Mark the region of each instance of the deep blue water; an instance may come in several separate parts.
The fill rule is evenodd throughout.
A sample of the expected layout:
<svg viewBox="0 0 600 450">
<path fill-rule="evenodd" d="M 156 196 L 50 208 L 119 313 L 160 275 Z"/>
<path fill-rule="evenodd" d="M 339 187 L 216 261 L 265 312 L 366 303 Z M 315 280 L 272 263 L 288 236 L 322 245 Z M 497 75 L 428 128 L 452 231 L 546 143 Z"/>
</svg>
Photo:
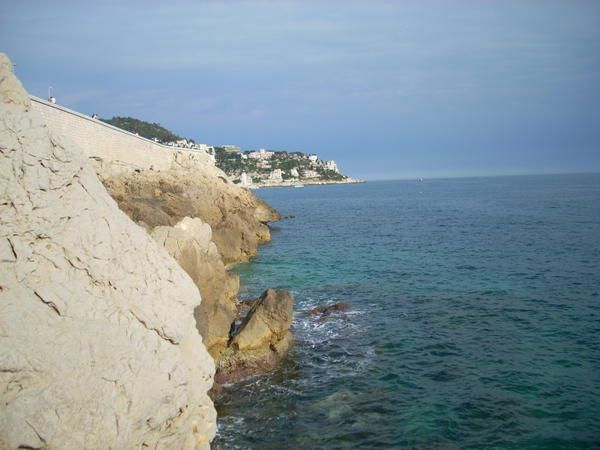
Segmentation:
<svg viewBox="0 0 600 450">
<path fill-rule="evenodd" d="M 283 365 L 277 371 L 227 387 L 218 402 L 220 434 L 212 446 L 217 449 L 460 448 L 563 449 L 600 447 L 600 174 L 379 182 L 356 185 L 258 190 L 257 194 L 282 213 L 296 216 L 273 226 L 272 243 L 261 248 L 258 258 L 237 268 L 242 277 L 241 298 L 258 296 L 266 286 L 287 289 L 296 295 L 295 333 L 299 341 Z M 315 306 L 339 301 L 348 302 L 352 310 L 320 322 L 301 313 Z"/>
</svg>

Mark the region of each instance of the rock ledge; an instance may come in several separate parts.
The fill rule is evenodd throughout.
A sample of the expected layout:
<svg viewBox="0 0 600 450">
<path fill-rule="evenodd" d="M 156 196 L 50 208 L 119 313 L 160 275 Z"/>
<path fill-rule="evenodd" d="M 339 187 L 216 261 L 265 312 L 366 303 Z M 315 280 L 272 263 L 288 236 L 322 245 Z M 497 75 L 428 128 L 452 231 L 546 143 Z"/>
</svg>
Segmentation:
<svg viewBox="0 0 600 450">
<path fill-rule="evenodd" d="M 293 342 L 293 337 L 290 329 L 293 317 L 293 307 L 294 299 L 292 294 L 284 290 L 267 289 L 253 306 L 232 338 L 227 349 L 223 353 L 217 362 L 217 373 L 214 380 L 221 384 L 234 381 L 247 376 L 268 371 L 274 368 L 287 353 Z"/>
</svg>

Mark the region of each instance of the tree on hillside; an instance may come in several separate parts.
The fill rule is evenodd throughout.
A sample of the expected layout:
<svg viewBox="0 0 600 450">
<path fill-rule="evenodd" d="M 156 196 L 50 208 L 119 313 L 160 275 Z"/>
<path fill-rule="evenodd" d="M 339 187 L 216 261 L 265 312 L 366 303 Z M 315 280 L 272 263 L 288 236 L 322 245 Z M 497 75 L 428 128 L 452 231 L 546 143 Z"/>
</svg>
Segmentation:
<svg viewBox="0 0 600 450">
<path fill-rule="evenodd" d="M 171 142 L 182 139 L 181 137 L 157 123 L 151 123 L 130 117 L 122 117 L 116 116 L 110 119 L 100 119 L 104 122 L 130 132 L 139 134 L 139 135 L 148 139 L 156 139 L 162 143 Z"/>
</svg>

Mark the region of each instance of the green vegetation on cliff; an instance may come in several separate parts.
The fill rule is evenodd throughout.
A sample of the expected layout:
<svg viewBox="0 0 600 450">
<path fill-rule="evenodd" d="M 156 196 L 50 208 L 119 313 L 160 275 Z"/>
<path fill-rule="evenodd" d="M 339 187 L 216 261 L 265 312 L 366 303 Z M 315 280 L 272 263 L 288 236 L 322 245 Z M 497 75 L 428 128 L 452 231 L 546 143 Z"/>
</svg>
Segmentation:
<svg viewBox="0 0 600 450">
<path fill-rule="evenodd" d="M 259 151 L 240 151 L 239 147 L 225 146 L 216 146 L 214 150 L 216 165 L 239 184 L 242 180 L 242 174 L 246 174 L 247 180 L 251 179 L 253 183 L 260 184 L 264 182 L 275 183 L 282 181 L 295 181 L 334 182 L 348 180 L 347 176 L 339 173 L 334 161 L 326 162 L 318 159 L 316 155 L 310 155 L 300 152 L 276 151 L 268 151 L 263 149 Z"/>
<path fill-rule="evenodd" d="M 243 167 L 242 158 L 241 153 L 237 152 L 227 151 L 225 147 L 214 147 L 215 153 L 215 162 L 217 166 L 222 170 L 228 174 L 233 173 L 240 171 Z"/>
<path fill-rule="evenodd" d="M 215 156 L 215 165 L 225 172 L 236 184 L 241 183 L 244 175 L 246 182 L 250 181 L 255 184 L 303 181 L 310 182 L 335 182 L 347 180 L 347 176 L 339 173 L 334 161 L 325 161 L 318 159 L 316 155 L 310 155 L 295 151 L 269 151 L 262 149 L 258 151 L 243 151 L 237 146 L 221 146 L 209 147 L 196 145 L 193 140 L 184 138 L 176 134 L 157 123 L 152 123 L 129 117 L 116 116 L 110 119 L 100 119 L 106 123 L 155 141 L 174 146 L 197 150 L 201 149 Z"/>
<path fill-rule="evenodd" d="M 321 179 L 325 181 L 341 181 L 347 179 L 347 176 L 341 174 L 335 171 L 326 169 L 322 169 L 319 173 Z"/>
<path fill-rule="evenodd" d="M 182 138 L 159 124 L 146 122 L 135 118 L 116 116 L 110 119 L 100 119 L 104 122 L 132 133 L 136 133 L 145 138 L 155 140 L 162 143 L 172 142 L 183 139 Z"/>
</svg>

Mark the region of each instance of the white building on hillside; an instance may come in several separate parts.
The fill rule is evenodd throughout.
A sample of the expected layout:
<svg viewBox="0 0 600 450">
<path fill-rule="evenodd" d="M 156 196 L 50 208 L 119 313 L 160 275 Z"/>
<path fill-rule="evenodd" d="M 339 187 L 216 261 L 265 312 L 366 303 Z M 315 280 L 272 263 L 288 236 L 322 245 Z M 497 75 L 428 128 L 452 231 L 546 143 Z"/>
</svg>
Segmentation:
<svg viewBox="0 0 600 450">
<path fill-rule="evenodd" d="M 314 170 L 310 170 L 310 169 L 308 170 L 303 170 L 303 178 L 316 178 L 320 175 Z"/>
<path fill-rule="evenodd" d="M 270 159 L 274 154 L 275 153 L 271 151 L 267 151 L 264 149 L 260 149 L 257 151 L 255 151 L 248 153 L 248 157 L 252 159 Z"/>
<path fill-rule="evenodd" d="M 311 162 L 315 163 L 318 159 L 318 156 L 316 154 L 312 154 L 308 156 L 308 158 Z"/>
<path fill-rule="evenodd" d="M 290 170 L 290 176 L 292 177 L 299 178 L 299 173 L 297 168 L 293 168 L 291 169 Z"/>
<path fill-rule="evenodd" d="M 326 162 L 325 167 L 328 170 L 333 171 L 337 173 L 339 173 L 339 171 L 337 165 L 334 160 L 330 160 Z"/>
<path fill-rule="evenodd" d="M 271 163 L 267 160 L 263 159 L 259 159 L 261 160 L 258 160 L 257 165 L 256 163 L 257 168 L 264 169 L 270 169 L 271 167 Z"/>
<path fill-rule="evenodd" d="M 209 156 L 212 163 L 215 164 L 215 152 L 214 147 L 210 146 L 206 144 L 192 144 L 192 146 L 188 148 L 192 151 L 203 152 L 207 154 Z"/>
<path fill-rule="evenodd" d="M 233 145 L 224 145 L 220 146 L 227 152 L 230 153 L 239 153 L 241 152 L 241 148 L 239 146 Z"/>
<path fill-rule="evenodd" d="M 282 181 L 282 170 L 280 169 L 275 169 L 270 173 L 269 178 L 269 180 L 276 181 Z"/>
<path fill-rule="evenodd" d="M 243 172 L 241 175 L 241 183 L 239 183 L 243 186 L 249 186 L 252 184 L 251 180 L 248 176 L 246 172 Z"/>
</svg>

